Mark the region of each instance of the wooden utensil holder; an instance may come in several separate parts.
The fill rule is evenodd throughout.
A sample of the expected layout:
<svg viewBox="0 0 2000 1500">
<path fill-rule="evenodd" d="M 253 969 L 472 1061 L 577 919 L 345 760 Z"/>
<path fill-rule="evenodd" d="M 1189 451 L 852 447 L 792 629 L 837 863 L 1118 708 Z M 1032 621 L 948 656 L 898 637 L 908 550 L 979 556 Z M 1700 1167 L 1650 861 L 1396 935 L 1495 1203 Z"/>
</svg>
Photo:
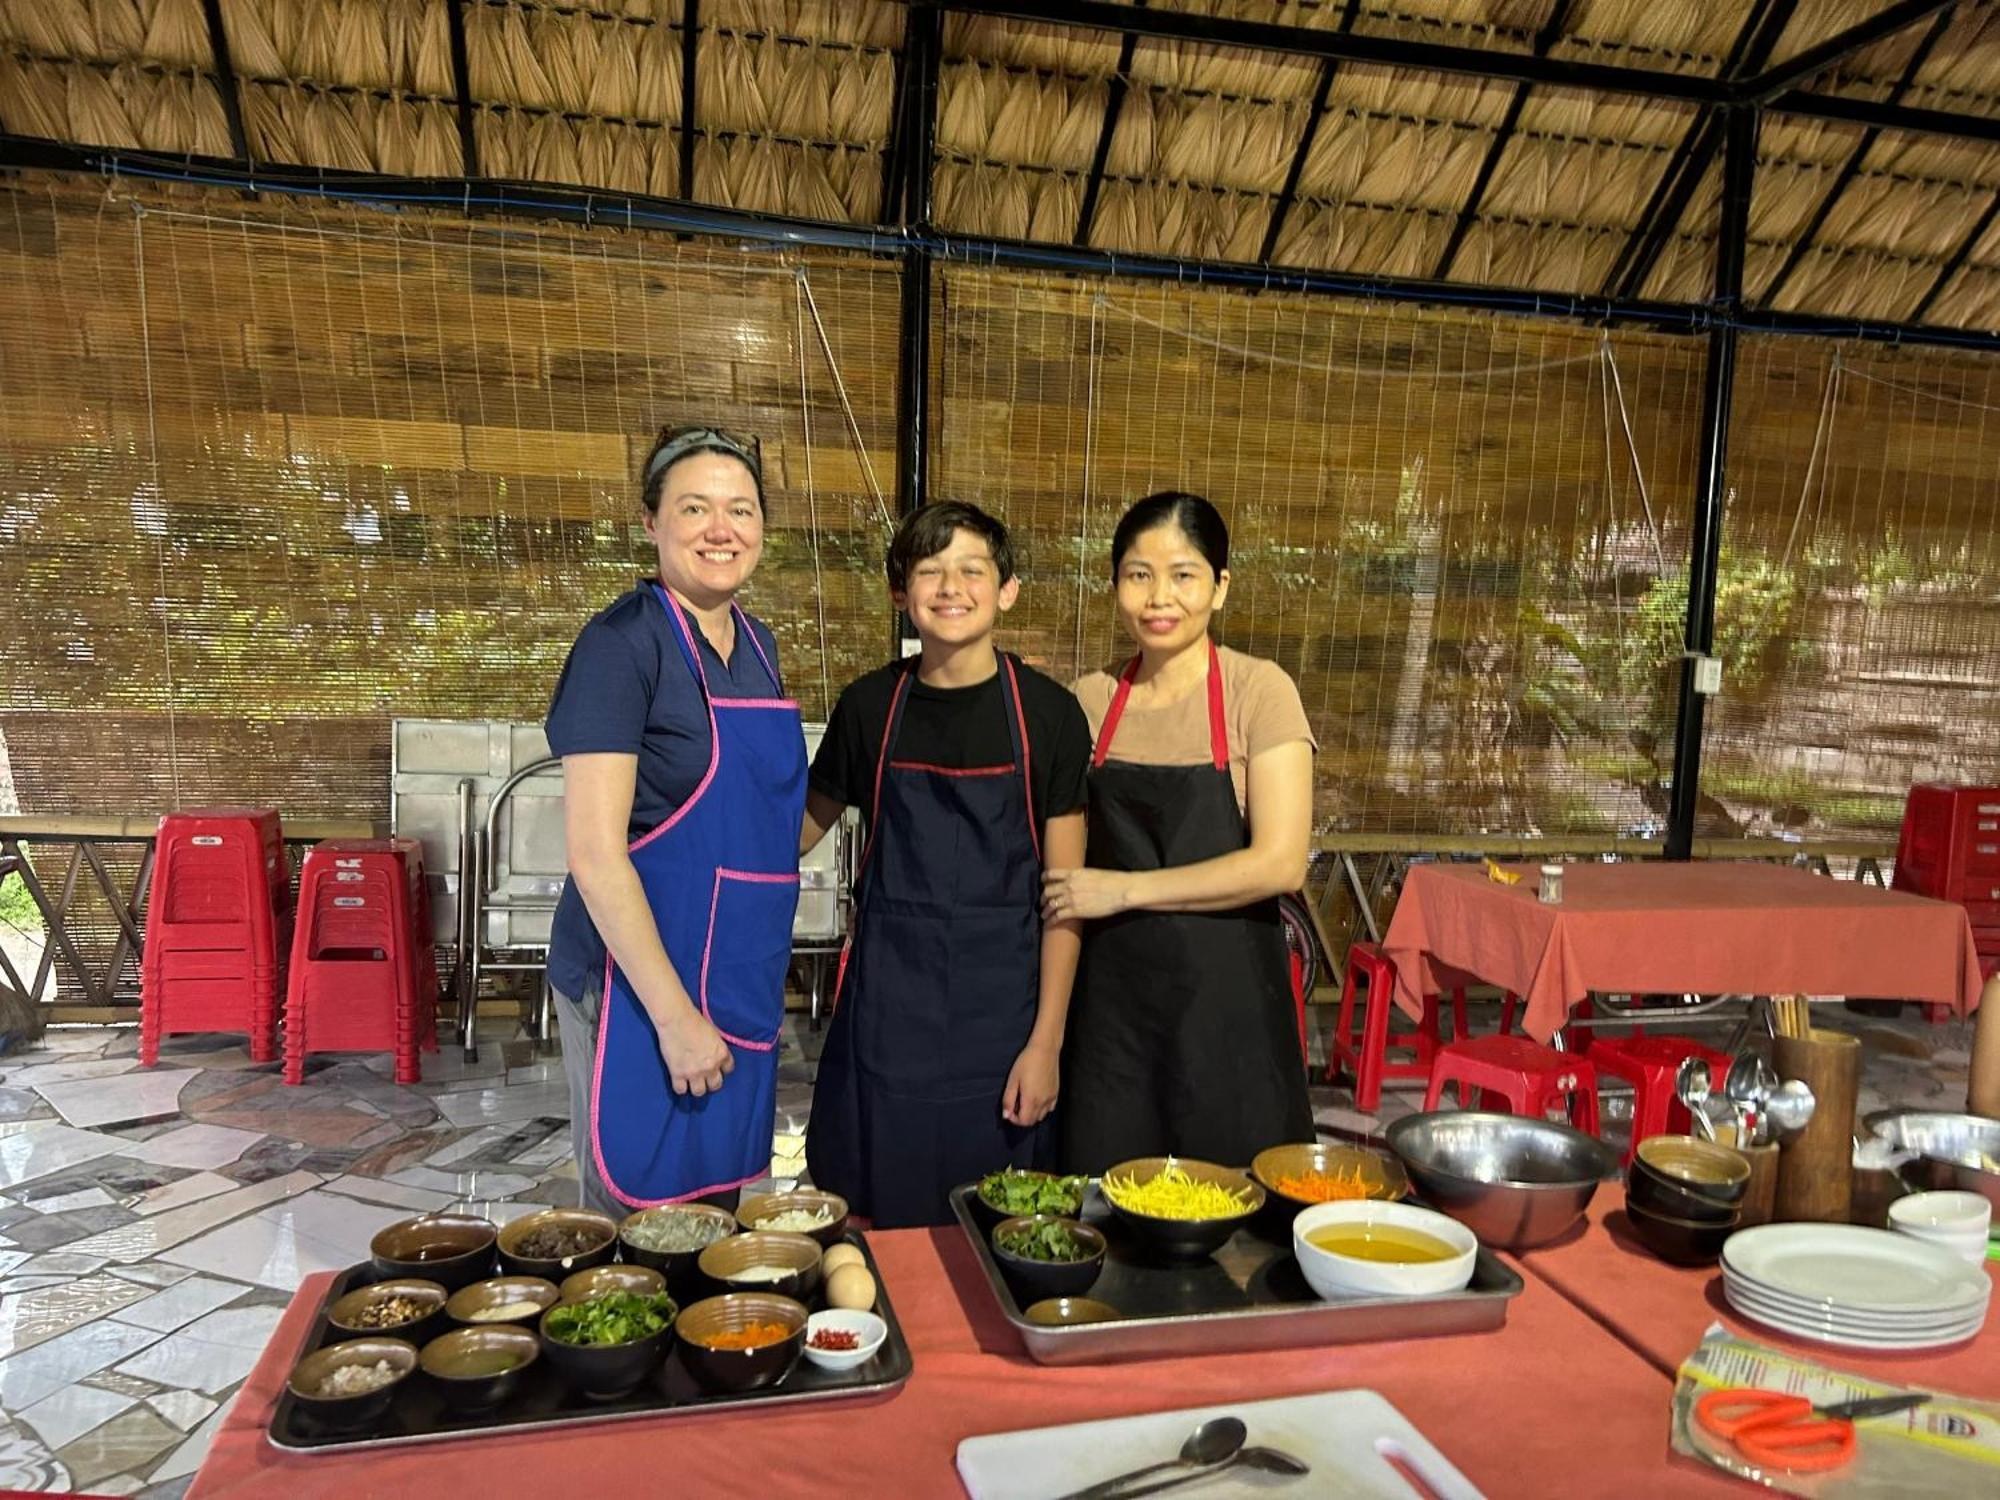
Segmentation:
<svg viewBox="0 0 2000 1500">
<path fill-rule="evenodd" d="M 1847 1222 L 1851 1205 L 1853 1132 L 1858 1095 L 1861 1049 L 1858 1039 L 1844 1033 L 1815 1028 L 1802 1038 L 1776 1037 L 1774 1059 L 1781 1080 L 1803 1080 L 1811 1089 L 1817 1102 L 1809 1124 L 1789 1141 L 1781 1143 L 1773 1216 L 1776 1221 Z"/>
<path fill-rule="evenodd" d="M 1751 1165 L 1751 1174 L 1741 1201 L 1739 1227 L 1746 1228 L 1772 1222 L 1779 1175 L 1779 1146 L 1773 1142 L 1757 1146 L 1735 1148 Z"/>
</svg>

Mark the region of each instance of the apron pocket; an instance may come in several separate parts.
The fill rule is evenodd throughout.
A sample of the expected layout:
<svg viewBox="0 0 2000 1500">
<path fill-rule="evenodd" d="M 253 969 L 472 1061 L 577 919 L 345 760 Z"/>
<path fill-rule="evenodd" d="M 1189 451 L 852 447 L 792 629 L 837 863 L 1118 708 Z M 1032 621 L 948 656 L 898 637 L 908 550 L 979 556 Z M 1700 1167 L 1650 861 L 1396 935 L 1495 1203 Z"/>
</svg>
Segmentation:
<svg viewBox="0 0 2000 1500">
<path fill-rule="evenodd" d="M 717 869 L 701 965 L 699 1002 L 703 1013 L 728 1042 L 759 1050 L 772 1048 L 782 1027 L 784 978 L 790 960 L 792 929 L 799 889 L 798 873 L 760 873 Z"/>
</svg>

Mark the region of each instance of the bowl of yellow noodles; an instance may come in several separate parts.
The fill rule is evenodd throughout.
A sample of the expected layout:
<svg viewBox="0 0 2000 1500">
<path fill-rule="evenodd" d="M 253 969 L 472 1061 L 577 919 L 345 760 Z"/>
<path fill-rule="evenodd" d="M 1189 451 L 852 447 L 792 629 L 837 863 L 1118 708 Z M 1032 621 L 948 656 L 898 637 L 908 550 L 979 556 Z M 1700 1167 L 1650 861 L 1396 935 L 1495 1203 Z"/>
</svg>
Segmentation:
<svg viewBox="0 0 2000 1500">
<path fill-rule="evenodd" d="M 1151 1253 L 1166 1259 L 1196 1259 L 1213 1254 L 1266 1203 L 1266 1191 L 1242 1170 L 1192 1158 L 1165 1156 L 1133 1159 L 1106 1169 L 1099 1184 L 1100 1192 L 1117 1217 Z"/>
</svg>

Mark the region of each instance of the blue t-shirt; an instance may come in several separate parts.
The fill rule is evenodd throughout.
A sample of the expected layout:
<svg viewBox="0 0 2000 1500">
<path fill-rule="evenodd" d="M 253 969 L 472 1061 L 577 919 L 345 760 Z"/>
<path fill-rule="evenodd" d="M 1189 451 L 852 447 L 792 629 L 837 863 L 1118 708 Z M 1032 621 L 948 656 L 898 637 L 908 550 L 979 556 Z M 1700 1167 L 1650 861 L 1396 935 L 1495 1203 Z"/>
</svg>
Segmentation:
<svg viewBox="0 0 2000 1500">
<path fill-rule="evenodd" d="M 699 686 L 676 639 L 678 631 L 651 582 L 643 582 L 591 619 L 578 636 L 555 688 L 545 727 L 551 754 L 620 753 L 639 757 L 627 841 L 638 839 L 667 820 L 692 794 L 706 772 L 711 752 L 710 729 Z M 554 990 L 573 999 L 581 995 L 589 975 L 602 979 L 607 950 L 572 880 L 566 880 L 553 921 L 547 973 Z M 698 628 L 692 631 L 711 693 L 718 698 L 771 697 L 774 684 L 755 648 L 739 629 L 730 660 L 725 664 Z M 768 628 L 754 619 L 749 622 L 774 669 L 777 664 L 776 642 Z"/>
</svg>

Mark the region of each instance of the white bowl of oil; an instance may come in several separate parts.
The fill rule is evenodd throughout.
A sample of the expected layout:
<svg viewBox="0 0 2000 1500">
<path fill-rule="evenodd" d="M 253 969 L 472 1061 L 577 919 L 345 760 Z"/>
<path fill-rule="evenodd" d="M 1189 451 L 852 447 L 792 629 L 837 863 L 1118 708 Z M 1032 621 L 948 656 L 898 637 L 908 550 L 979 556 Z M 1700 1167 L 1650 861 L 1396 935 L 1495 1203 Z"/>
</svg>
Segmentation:
<svg viewBox="0 0 2000 1500">
<path fill-rule="evenodd" d="M 1326 1202 L 1301 1211 L 1294 1220 L 1292 1249 L 1308 1282 L 1320 1298 L 1334 1300 L 1365 1296 L 1442 1294 L 1463 1289 L 1472 1278 L 1479 1242 L 1468 1228 L 1442 1213 L 1405 1203 L 1368 1200 Z"/>
</svg>

